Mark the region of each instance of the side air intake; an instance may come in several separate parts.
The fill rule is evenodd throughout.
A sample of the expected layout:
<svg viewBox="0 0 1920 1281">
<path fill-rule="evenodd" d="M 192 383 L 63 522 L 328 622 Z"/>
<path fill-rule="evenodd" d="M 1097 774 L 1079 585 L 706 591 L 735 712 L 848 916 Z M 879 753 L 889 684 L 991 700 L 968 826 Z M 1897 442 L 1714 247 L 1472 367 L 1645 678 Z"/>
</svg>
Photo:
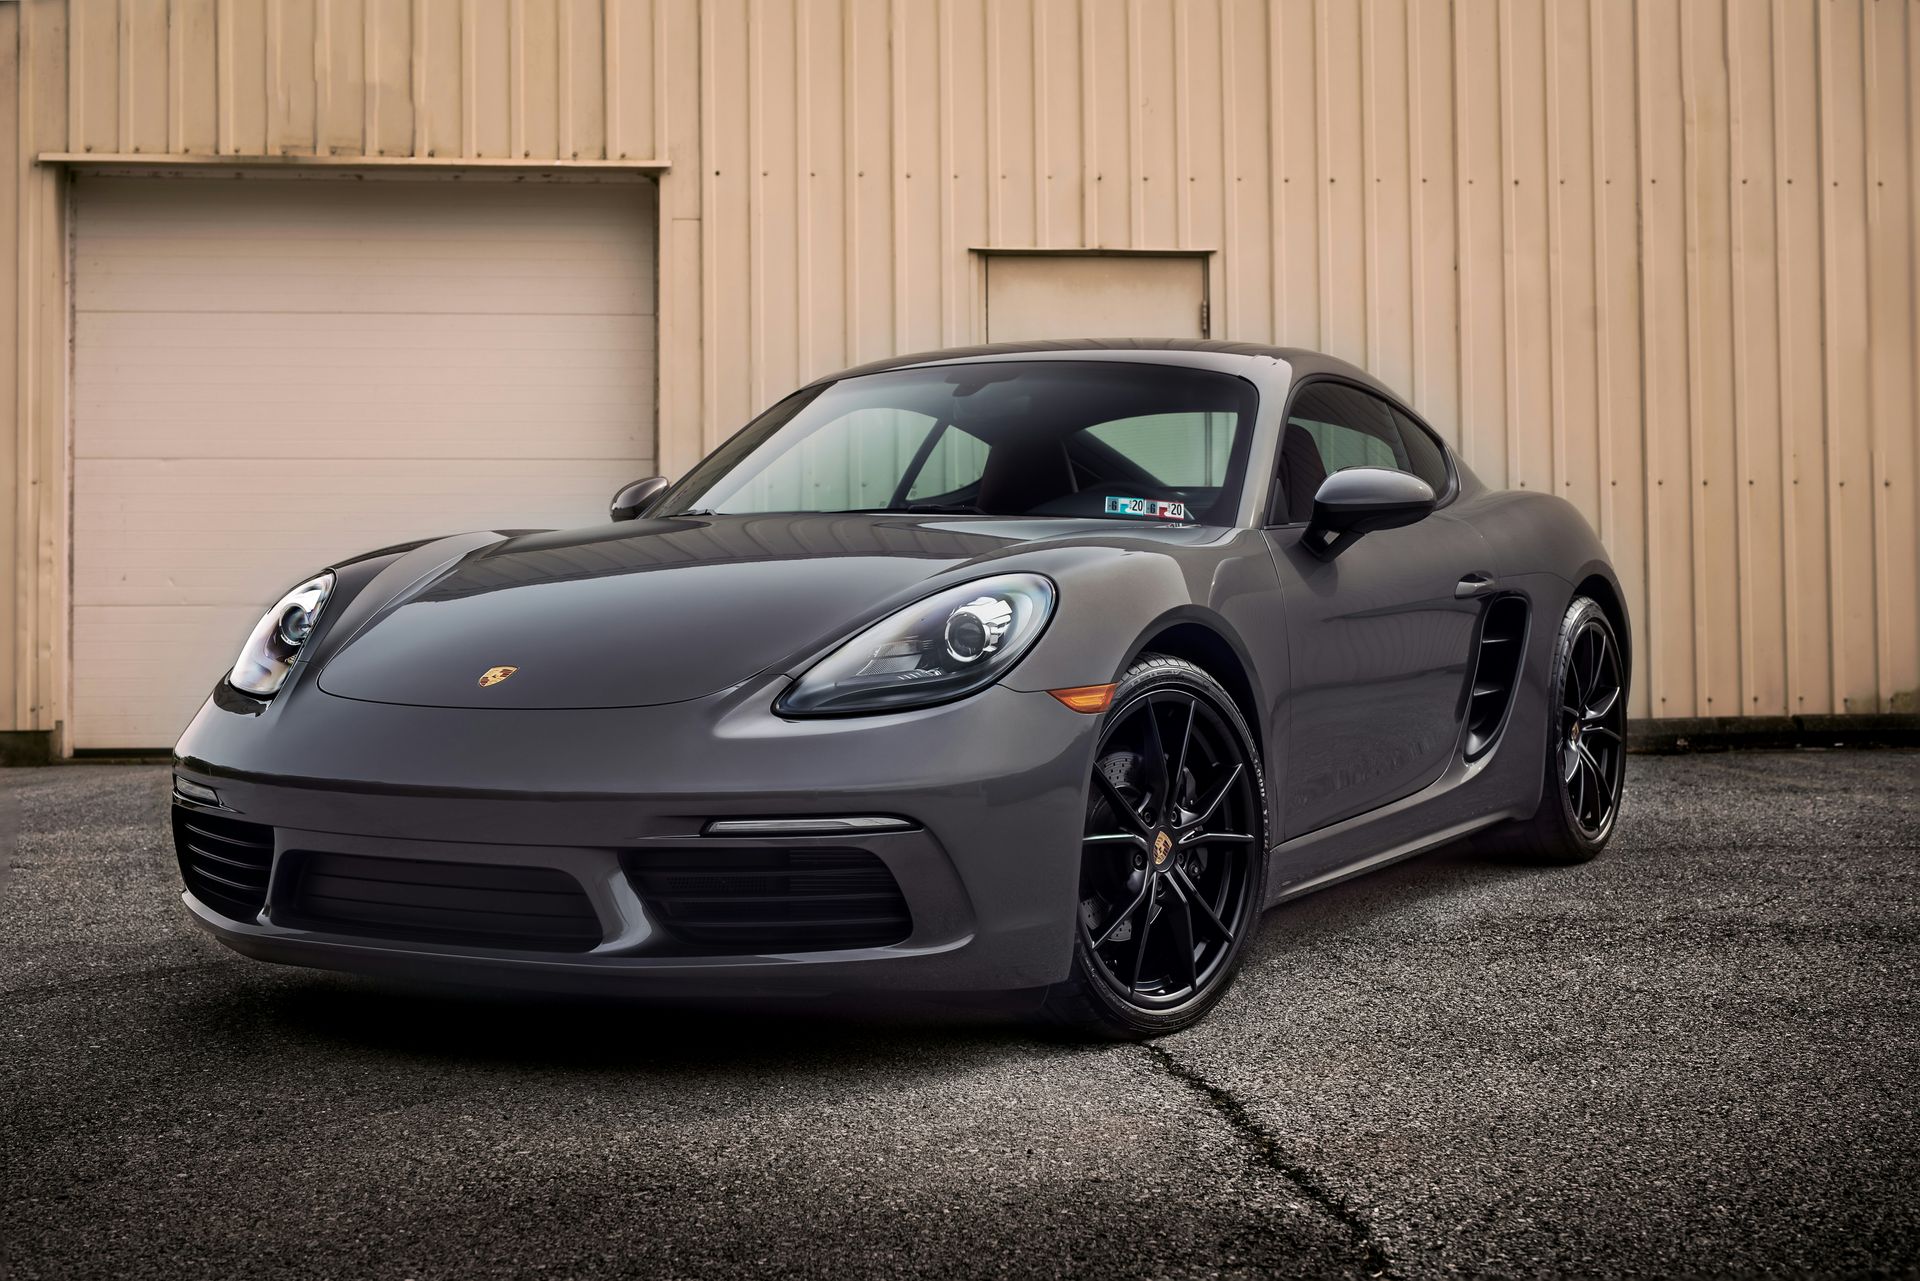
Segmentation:
<svg viewBox="0 0 1920 1281">
<path fill-rule="evenodd" d="M 187 888 L 205 905 L 228 919 L 252 923 L 265 903 L 273 861 L 274 828 L 199 810 L 190 810 L 177 804 L 171 807 L 171 819 L 178 863 Z"/>
<path fill-rule="evenodd" d="M 1490 601 L 1483 617 L 1467 705 L 1465 758 L 1472 761 L 1485 754 L 1496 742 L 1510 710 L 1524 652 L 1529 610 L 1525 600 L 1517 596 L 1500 596 Z"/>
</svg>

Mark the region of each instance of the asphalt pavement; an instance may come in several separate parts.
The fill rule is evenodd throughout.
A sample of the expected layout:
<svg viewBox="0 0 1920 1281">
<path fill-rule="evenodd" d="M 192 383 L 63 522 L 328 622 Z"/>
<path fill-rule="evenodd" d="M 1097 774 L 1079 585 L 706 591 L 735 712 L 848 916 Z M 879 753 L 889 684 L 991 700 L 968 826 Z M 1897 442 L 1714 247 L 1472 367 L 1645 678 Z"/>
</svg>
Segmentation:
<svg viewBox="0 0 1920 1281">
<path fill-rule="evenodd" d="M 1150 1276 L 1904 1274 L 1920 1272 L 1920 899 L 1920 753 L 1811 752 L 1632 758 L 1627 805 L 1613 849 L 1588 866 L 1545 871 L 1449 850 L 1270 912 L 1239 985 L 1200 1028 L 1149 1046 L 1077 1046 L 963 1012 L 669 1012 L 628 1005 L 458 998 L 260 964 L 227 953 L 188 923 L 163 825 L 167 771 L 119 765 L 0 771 L 0 837 L 13 808 L 19 835 L 0 878 L 0 1265 L 6 1277 L 238 1275 L 363 1277 L 1118 1274 Z"/>
</svg>

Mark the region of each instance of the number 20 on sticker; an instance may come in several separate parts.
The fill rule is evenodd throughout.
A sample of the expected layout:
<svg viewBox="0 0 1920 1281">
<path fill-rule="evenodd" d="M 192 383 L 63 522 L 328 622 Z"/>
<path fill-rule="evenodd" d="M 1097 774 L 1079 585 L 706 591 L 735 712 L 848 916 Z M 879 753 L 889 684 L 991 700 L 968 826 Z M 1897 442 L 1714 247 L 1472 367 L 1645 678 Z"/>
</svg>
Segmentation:
<svg viewBox="0 0 1920 1281">
<path fill-rule="evenodd" d="M 1183 502 L 1167 501 L 1128 497 L 1108 496 L 1105 500 L 1105 513 L 1109 515 L 1134 516 L 1184 521 L 1189 519 L 1189 514 Z"/>
</svg>

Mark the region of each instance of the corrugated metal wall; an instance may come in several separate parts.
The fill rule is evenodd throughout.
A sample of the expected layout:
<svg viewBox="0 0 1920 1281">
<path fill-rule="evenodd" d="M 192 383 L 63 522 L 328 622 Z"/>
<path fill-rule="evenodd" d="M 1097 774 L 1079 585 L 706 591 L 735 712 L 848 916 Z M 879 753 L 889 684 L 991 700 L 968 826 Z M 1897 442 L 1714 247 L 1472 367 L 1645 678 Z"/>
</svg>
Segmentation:
<svg viewBox="0 0 1920 1281">
<path fill-rule="evenodd" d="M 1920 0 L 266 0 L 73 0 L 24 0 L 17 199 L 5 202 L 20 272 L 45 271 L 58 221 L 33 154 L 303 156 L 558 169 L 661 161 L 661 457 L 675 469 L 804 376 L 893 352 L 975 340 L 982 328 L 982 248 L 1209 249 L 1214 337 L 1315 345 L 1365 364 L 1413 398 L 1491 482 L 1563 493 L 1602 531 L 1628 584 L 1643 658 L 1634 714 L 1676 716 L 1914 710 L 1920 675 L 1916 281 L 1920 268 Z M 10 561 L 23 577 L 46 572 L 48 500 L 22 474 Z M 43 349 L 46 305 L 30 288 L 16 316 L 19 370 L 58 371 Z M 61 398 L 46 385 L 17 395 L 26 457 L 59 426 Z"/>
<path fill-rule="evenodd" d="M 66 124 L 70 151 L 86 153 L 601 159 L 649 158 L 656 150 L 656 24 L 670 6 L 599 0 L 71 0 Z"/>
<path fill-rule="evenodd" d="M 896 351 L 972 340 L 980 328 L 977 247 L 1213 248 L 1214 336 L 1315 345 L 1367 365 L 1425 409 L 1491 482 L 1563 493 L 1589 515 L 1621 562 L 1646 655 L 1636 714 L 1670 716 L 1887 710 L 1920 685 L 1915 506 L 1915 67 L 1920 57 L 1920 5 L 1910 0 L 1517 0 L 933 2 L 707 5 L 702 18 L 707 426 L 730 425 L 807 373 Z"/>
</svg>

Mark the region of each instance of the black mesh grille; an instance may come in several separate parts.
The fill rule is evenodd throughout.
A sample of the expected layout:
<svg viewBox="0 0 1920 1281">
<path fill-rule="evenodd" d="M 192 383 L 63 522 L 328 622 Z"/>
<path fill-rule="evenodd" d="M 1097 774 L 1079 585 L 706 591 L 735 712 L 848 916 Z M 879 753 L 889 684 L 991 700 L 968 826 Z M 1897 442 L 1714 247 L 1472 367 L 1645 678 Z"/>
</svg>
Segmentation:
<svg viewBox="0 0 1920 1281">
<path fill-rule="evenodd" d="M 708 953 L 792 952 L 882 946 L 902 941 L 911 933 L 911 914 L 892 874 L 881 859 L 867 851 L 846 849 L 762 850 L 700 850 L 630 852 L 622 857 L 629 879 L 654 918 L 685 950 Z"/>
<path fill-rule="evenodd" d="M 178 861 L 186 887 L 204 905 L 226 917 L 243 922 L 253 921 L 265 903 L 273 859 L 273 828 L 176 806 L 172 807 L 172 824 Z"/>
<path fill-rule="evenodd" d="M 290 851 L 284 879 L 287 887 L 276 899 L 274 921 L 279 924 L 407 941 L 465 943 L 519 950 L 583 953 L 602 942 L 603 930 L 590 901 L 576 878 L 556 868 L 519 867 L 364 856 L 326 852 Z"/>
</svg>

